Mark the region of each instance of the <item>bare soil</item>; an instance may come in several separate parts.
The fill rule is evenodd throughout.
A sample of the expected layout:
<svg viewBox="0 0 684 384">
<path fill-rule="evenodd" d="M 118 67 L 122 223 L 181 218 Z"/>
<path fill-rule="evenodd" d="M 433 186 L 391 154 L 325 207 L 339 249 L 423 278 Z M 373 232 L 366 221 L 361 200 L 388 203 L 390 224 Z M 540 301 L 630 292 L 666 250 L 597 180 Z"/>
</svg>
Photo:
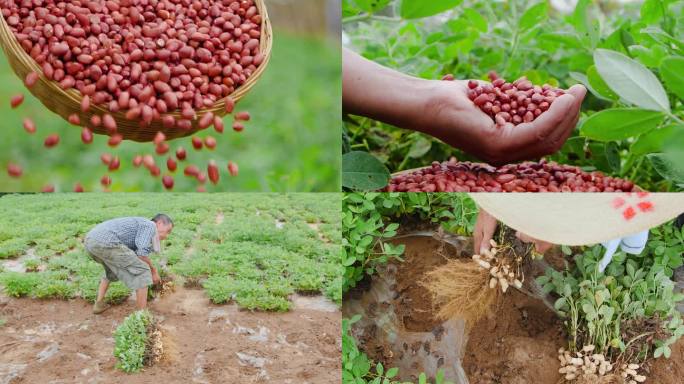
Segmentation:
<svg viewBox="0 0 684 384">
<path fill-rule="evenodd" d="M 680 338 L 672 347 L 672 353 L 669 359 L 665 359 L 661 358 L 654 361 L 649 370 L 649 374 L 647 374 L 647 383 L 668 384 L 680 384 L 684 377 L 684 338 Z"/>
<path fill-rule="evenodd" d="M 0 329 L 0 384 L 35 383 L 212 383 L 296 383 L 324 384 L 341 382 L 341 312 L 321 298 L 306 298 L 295 301 L 294 309 L 286 313 L 244 312 L 233 305 L 213 305 L 201 290 L 178 287 L 148 305 L 160 324 L 165 352 L 160 362 L 135 374 L 125 374 L 115 368 L 113 330 L 135 308 L 132 301 L 111 308 L 100 315 L 92 315 L 90 304 L 80 299 L 71 301 L 0 298 L 0 317 L 7 322 Z"/>
<path fill-rule="evenodd" d="M 557 350 L 566 343 L 563 325 L 553 312 L 546 307 L 541 300 L 531 298 L 515 290 L 506 293 L 502 301 L 484 318 L 477 323 L 469 333 L 463 365 L 471 384 L 493 384 L 497 383 L 518 384 L 536 383 L 541 384 L 555 384 L 561 378 L 558 372 L 560 366 L 557 357 Z"/>
</svg>

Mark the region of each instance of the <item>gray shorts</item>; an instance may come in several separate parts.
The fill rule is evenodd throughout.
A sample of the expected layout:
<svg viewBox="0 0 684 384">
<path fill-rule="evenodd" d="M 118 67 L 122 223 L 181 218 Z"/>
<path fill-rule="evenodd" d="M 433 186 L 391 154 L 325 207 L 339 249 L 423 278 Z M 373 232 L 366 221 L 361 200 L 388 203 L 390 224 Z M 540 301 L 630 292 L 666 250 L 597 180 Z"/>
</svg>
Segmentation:
<svg viewBox="0 0 684 384">
<path fill-rule="evenodd" d="M 92 259 L 101 264 L 105 270 L 105 278 L 109 281 L 122 281 L 129 289 L 134 290 L 147 287 L 153 284 L 151 271 L 149 265 L 140 259 L 135 252 L 124 245 L 101 245 L 97 241 L 86 238 L 84 242 L 86 248 Z"/>
</svg>

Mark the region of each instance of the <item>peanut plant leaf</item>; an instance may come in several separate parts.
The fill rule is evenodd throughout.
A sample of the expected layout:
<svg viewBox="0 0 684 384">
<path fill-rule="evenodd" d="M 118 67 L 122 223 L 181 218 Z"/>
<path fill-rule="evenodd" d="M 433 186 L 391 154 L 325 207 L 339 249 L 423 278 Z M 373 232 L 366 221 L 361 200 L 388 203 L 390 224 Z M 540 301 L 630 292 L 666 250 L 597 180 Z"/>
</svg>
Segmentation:
<svg viewBox="0 0 684 384">
<path fill-rule="evenodd" d="M 433 0 L 429 1 L 421 0 L 401 0 L 400 14 L 403 19 L 413 19 L 426 17 L 438 14 L 448 10 L 457 6 L 463 1 L 461 0 Z"/>
<path fill-rule="evenodd" d="M 428 140 L 422 136 L 418 136 L 416 140 L 412 144 L 410 149 L 407 155 L 412 158 L 420 158 L 428 152 L 432 146 L 432 141 Z"/>
<path fill-rule="evenodd" d="M 591 0 L 578 0 L 574 13 L 569 19 L 570 22 L 574 27 L 580 38 L 590 43 L 591 47 L 595 47 L 599 39 L 599 23 L 591 18 L 589 6 L 591 5 Z"/>
<path fill-rule="evenodd" d="M 342 185 L 346 188 L 357 190 L 376 190 L 384 187 L 389 183 L 390 174 L 386 167 L 375 157 L 369 153 L 361 151 L 354 151 L 343 155 L 342 162 L 343 167 L 342 176 Z"/>
<path fill-rule="evenodd" d="M 684 126 L 670 125 L 652 130 L 641 135 L 630 147 L 629 151 L 631 155 L 636 156 L 644 155 L 649 153 L 662 152 L 665 144 L 678 131 L 684 132 Z"/>
<path fill-rule="evenodd" d="M 571 78 L 585 86 L 593 95 L 600 99 L 607 101 L 613 101 L 609 98 L 601 94 L 598 90 L 593 87 L 588 78 L 585 74 L 577 72 L 569 72 L 568 74 Z"/>
<path fill-rule="evenodd" d="M 587 69 L 587 78 L 589 83 L 593 89 L 604 97 L 612 101 L 615 100 L 619 100 L 619 98 L 608 86 L 603 79 L 599 74 L 595 66 L 593 65 Z"/>
<path fill-rule="evenodd" d="M 677 183 L 684 183 L 684 166 L 681 161 L 681 156 L 677 156 L 677 154 L 667 153 L 655 153 L 647 156 L 656 171 L 663 177 L 669 180 L 671 180 Z"/>
<path fill-rule="evenodd" d="M 684 101 L 684 57 L 677 57 L 671 56 L 662 60 L 660 67 L 660 73 L 667 88 Z"/>
<path fill-rule="evenodd" d="M 665 115 L 661 112 L 632 108 L 616 108 L 612 109 L 607 109 L 596 113 L 584 120 L 580 128 L 580 135 L 599 141 L 618 141 L 642 134 L 656 128 L 664 119 Z"/>
<path fill-rule="evenodd" d="M 594 60 L 597 70 L 610 89 L 627 102 L 644 109 L 670 112 L 670 103 L 663 87 L 655 75 L 640 63 L 618 52 L 602 49 L 596 49 L 594 53 Z"/>
<path fill-rule="evenodd" d="M 547 4 L 545 0 L 541 2 L 532 6 L 525 11 L 521 17 L 519 21 L 519 28 L 521 31 L 525 31 L 533 27 L 542 21 L 547 17 Z"/>
</svg>

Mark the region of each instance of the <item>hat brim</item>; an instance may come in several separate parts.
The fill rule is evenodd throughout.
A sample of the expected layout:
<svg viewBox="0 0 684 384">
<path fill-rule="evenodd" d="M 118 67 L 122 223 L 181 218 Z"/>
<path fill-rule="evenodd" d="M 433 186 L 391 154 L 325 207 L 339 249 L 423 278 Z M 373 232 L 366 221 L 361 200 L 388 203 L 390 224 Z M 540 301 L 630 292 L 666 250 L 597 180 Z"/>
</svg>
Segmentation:
<svg viewBox="0 0 684 384">
<path fill-rule="evenodd" d="M 684 193 L 644 193 L 544 193 L 532 194 L 474 193 L 470 195 L 480 207 L 505 224 L 534 238 L 553 243 L 573 246 L 597 243 L 637 233 L 664 223 L 684 212 Z"/>
</svg>

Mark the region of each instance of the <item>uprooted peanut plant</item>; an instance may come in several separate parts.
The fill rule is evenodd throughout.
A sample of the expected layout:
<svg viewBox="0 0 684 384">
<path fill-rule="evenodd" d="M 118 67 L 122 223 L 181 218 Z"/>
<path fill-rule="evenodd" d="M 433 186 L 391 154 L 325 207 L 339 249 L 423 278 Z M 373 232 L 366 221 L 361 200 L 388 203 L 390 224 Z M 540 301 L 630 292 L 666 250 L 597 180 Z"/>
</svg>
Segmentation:
<svg viewBox="0 0 684 384">
<path fill-rule="evenodd" d="M 651 237 L 646 250 L 639 255 L 616 254 L 604 273 L 599 272 L 598 263 L 602 255 L 602 246 L 596 246 L 578 250 L 563 247 L 564 254 L 573 257 L 574 263 L 563 271 L 547 270 L 546 274 L 537 278 L 537 282 L 556 298 L 554 306 L 560 316 L 564 318 L 569 340 L 567 346 L 559 350 L 560 372 L 568 381 L 575 380 L 582 382 L 610 382 L 616 379 L 631 384 L 646 380 L 644 368 L 653 358 L 670 357 L 671 347 L 684 333 L 684 325 L 675 303 L 684 299 L 684 295 L 675 292 L 675 286 L 672 280 L 673 269 L 681 266 L 684 247 L 684 232 L 671 224 L 651 229 Z M 602 368 L 600 361 L 610 363 Z"/>
<path fill-rule="evenodd" d="M 479 254 L 472 255 L 472 259 L 456 258 L 429 272 L 422 283 L 432 294 L 434 304 L 438 310 L 437 315 L 441 319 L 463 318 L 470 327 L 490 309 L 492 305 L 501 294 L 505 294 L 511 286 L 521 289 L 525 280 L 524 270 L 525 264 L 531 260 L 535 254 L 532 246 L 523 243 L 515 237 L 514 231 L 502 225 L 497 232 L 494 239 L 490 240 L 490 247 Z"/>
<path fill-rule="evenodd" d="M 114 354 L 118 361 L 116 367 L 124 371 L 129 373 L 138 371 L 145 366 L 151 366 L 161 359 L 163 352 L 163 347 L 161 339 L 161 332 L 158 328 L 157 324 L 150 312 L 143 310 L 135 312 L 127 317 L 117 328 L 114 333 L 115 345 Z"/>
</svg>

